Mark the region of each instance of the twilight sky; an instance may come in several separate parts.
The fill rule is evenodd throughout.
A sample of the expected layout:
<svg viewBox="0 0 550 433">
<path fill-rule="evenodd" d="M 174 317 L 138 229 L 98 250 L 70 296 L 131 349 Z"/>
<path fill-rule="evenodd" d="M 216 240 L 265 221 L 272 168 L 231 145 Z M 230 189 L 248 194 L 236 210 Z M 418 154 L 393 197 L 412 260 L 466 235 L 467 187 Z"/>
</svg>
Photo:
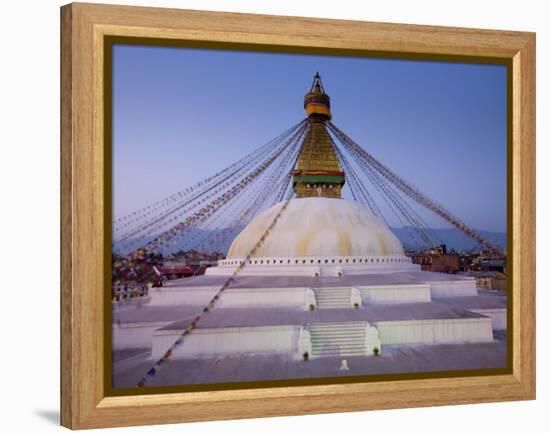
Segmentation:
<svg viewBox="0 0 550 433">
<path fill-rule="evenodd" d="M 299 55 L 116 45 L 113 54 L 113 214 L 115 219 L 182 189 L 220 170 L 276 136 L 305 117 L 302 97 L 308 91 L 315 72 L 319 71 L 326 91 L 330 96 L 334 123 L 379 160 L 474 228 L 493 231 L 506 231 L 506 68 L 502 65 L 483 65 L 437 62 L 389 60 L 330 56 Z M 425 214 L 425 219 L 431 227 L 449 227 L 437 217 Z"/>
</svg>

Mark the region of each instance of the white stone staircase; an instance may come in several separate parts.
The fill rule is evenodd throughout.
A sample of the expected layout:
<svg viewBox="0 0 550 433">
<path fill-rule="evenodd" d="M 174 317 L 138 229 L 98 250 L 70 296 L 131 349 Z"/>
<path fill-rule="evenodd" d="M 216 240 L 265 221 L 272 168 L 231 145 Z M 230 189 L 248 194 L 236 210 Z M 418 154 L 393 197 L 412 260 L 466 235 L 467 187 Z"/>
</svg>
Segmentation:
<svg viewBox="0 0 550 433">
<path fill-rule="evenodd" d="M 340 322 L 338 323 L 318 323 L 310 324 L 308 328 L 311 338 L 311 358 L 329 356 L 367 356 L 366 335 L 367 322 Z"/>
<path fill-rule="evenodd" d="M 328 287 L 324 288 L 315 288 L 314 290 L 317 304 L 317 308 L 321 309 L 342 308 L 352 308 L 351 301 L 351 287 Z"/>
</svg>

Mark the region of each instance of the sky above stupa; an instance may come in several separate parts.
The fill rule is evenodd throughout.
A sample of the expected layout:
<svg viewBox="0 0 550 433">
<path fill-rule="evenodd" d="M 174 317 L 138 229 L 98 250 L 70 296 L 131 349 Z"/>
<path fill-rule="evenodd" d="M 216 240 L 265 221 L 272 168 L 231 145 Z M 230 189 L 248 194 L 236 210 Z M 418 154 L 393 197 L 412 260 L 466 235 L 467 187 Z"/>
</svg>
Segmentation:
<svg viewBox="0 0 550 433">
<path fill-rule="evenodd" d="M 330 95 L 334 123 L 381 162 L 476 229 L 506 232 L 506 67 L 498 65 L 320 56 L 117 45 L 113 49 L 113 218 L 117 218 L 172 194 L 226 167 L 304 118 L 303 96 L 308 91 L 315 73 L 320 72 L 326 92 Z M 425 213 L 425 220 L 432 228 L 449 227 L 436 216 Z M 345 187 L 344 198 L 352 198 Z"/>
</svg>

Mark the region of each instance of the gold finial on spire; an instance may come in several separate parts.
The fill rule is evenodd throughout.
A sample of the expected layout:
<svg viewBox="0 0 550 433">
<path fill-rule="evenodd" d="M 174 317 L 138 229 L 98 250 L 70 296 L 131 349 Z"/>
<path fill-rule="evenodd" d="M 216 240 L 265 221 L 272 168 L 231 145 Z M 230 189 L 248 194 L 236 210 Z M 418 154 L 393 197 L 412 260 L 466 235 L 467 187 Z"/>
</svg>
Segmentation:
<svg viewBox="0 0 550 433">
<path fill-rule="evenodd" d="M 321 78 L 318 71 L 315 76 L 309 92 L 304 96 L 304 107 L 308 116 L 313 116 L 323 118 L 327 120 L 330 120 L 332 116 L 330 110 L 330 97 L 326 94 L 322 85 Z"/>
</svg>

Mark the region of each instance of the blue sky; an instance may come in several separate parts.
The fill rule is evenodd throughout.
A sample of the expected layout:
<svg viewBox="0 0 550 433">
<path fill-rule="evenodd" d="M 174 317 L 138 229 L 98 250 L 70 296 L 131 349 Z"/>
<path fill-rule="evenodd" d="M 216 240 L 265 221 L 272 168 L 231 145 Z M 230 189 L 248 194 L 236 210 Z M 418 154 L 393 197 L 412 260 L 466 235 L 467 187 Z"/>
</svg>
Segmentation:
<svg viewBox="0 0 550 433">
<path fill-rule="evenodd" d="M 113 54 L 113 215 L 115 219 L 158 200 L 218 171 L 273 138 L 304 117 L 303 97 L 310 87 L 313 75 L 319 70 L 326 91 L 330 95 L 334 123 L 379 160 L 474 228 L 495 231 L 506 231 L 506 66 L 438 62 L 245 52 L 117 45 Z M 437 216 L 426 216 L 427 223 L 433 227 L 448 227 Z"/>
</svg>

